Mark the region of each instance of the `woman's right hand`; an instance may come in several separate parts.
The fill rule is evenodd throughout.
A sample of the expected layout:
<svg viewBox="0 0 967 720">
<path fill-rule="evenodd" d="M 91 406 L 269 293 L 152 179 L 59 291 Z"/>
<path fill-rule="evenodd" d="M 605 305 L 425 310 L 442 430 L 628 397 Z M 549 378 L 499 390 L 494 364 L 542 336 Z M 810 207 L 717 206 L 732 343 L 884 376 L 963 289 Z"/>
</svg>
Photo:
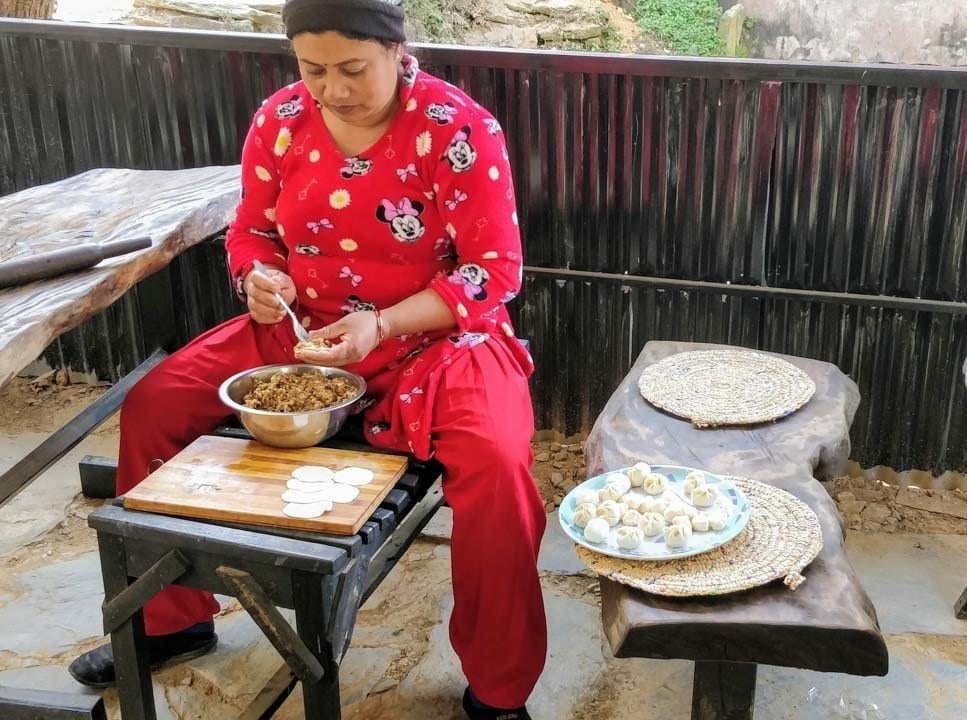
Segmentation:
<svg viewBox="0 0 967 720">
<path fill-rule="evenodd" d="M 274 297 L 274 293 L 280 294 L 287 304 L 291 304 L 296 296 L 296 290 L 292 279 L 284 272 L 275 268 L 266 268 L 263 273 L 256 270 L 250 271 L 243 284 L 246 295 L 248 309 L 252 319 L 261 324 L 274 324 L 279 322 L 285 317 L 285 313 Z"/>
</svg>

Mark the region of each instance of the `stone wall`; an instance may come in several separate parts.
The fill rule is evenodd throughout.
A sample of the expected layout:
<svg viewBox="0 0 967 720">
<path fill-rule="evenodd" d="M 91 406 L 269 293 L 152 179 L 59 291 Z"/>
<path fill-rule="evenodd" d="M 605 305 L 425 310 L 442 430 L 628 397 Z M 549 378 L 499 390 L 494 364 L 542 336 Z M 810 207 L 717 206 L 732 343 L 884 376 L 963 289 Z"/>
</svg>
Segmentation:
<svg viewBox="0 0 967 720">
<path fill-rule="evenodd" d="M 749 17 L 757 18 L 758 55 L 770 59 L 826 61 L 879 62 L 912 64 L 967 65 L 967 0 L 741 0 Z M 735 4 L 735 0 L 720 0 L 726 9 Z"/>
</svg>

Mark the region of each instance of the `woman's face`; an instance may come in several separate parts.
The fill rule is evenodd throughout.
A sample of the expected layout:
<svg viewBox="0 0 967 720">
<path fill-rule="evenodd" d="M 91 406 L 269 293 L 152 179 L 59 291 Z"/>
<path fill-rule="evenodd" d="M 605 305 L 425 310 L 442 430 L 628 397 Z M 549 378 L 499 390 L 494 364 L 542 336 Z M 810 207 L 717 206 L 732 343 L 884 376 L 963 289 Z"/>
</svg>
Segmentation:
<svg viewBox="0 0 967 720">
<path fill-rule="evenodd" d="M 313 96 L 327 111 L 346 124 L 363 127 L 375 125 L 383 122 L 396 97 L 402 48 L 398 45 L 388 48 L 378 42 L 349 39 L 336 31 L 320 33 L 301 33 L 293 39 L 292 44 L 299 63 L 302 78 Z"/>
</svg>

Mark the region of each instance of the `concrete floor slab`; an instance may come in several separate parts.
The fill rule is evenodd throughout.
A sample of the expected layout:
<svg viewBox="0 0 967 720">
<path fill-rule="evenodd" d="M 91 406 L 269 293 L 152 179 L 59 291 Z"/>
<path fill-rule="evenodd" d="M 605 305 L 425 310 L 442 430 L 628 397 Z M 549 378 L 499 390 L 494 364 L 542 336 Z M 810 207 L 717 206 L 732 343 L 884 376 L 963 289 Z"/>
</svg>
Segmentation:
<svg viewBox="0 0 967 720">
<path fill-rule="evenodd" d="M 967 621 L 955 619 L 952 606 L 967 585 L 967 536 L 849 533 L 846 545 L 847 553 L 860 581 L 876 607 L 882 631 L 887 634 L 918 633 L 967 636 Z"/>
</svg>

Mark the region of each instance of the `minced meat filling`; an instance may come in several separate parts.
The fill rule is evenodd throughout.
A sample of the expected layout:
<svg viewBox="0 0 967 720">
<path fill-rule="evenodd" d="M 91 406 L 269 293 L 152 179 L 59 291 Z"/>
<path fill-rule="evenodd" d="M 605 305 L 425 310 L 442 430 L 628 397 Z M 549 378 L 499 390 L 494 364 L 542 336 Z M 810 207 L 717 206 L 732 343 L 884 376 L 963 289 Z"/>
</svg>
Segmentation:
<svg viewBox="0 0 967 720">
<path fill-rule="evenodd" d="M 311 372 L 302 374 L 278 373 L 267 379 L 253 378 L 253 389 L 243 397 L 243 404 L 250 408 L 276 412 L 302 412 L 320 409 L 339 404 L 353 398 L 357 393 L 357 386 L 347 379 L 338 377 L 327 377 L 321 373 Z"/>
</svg>

